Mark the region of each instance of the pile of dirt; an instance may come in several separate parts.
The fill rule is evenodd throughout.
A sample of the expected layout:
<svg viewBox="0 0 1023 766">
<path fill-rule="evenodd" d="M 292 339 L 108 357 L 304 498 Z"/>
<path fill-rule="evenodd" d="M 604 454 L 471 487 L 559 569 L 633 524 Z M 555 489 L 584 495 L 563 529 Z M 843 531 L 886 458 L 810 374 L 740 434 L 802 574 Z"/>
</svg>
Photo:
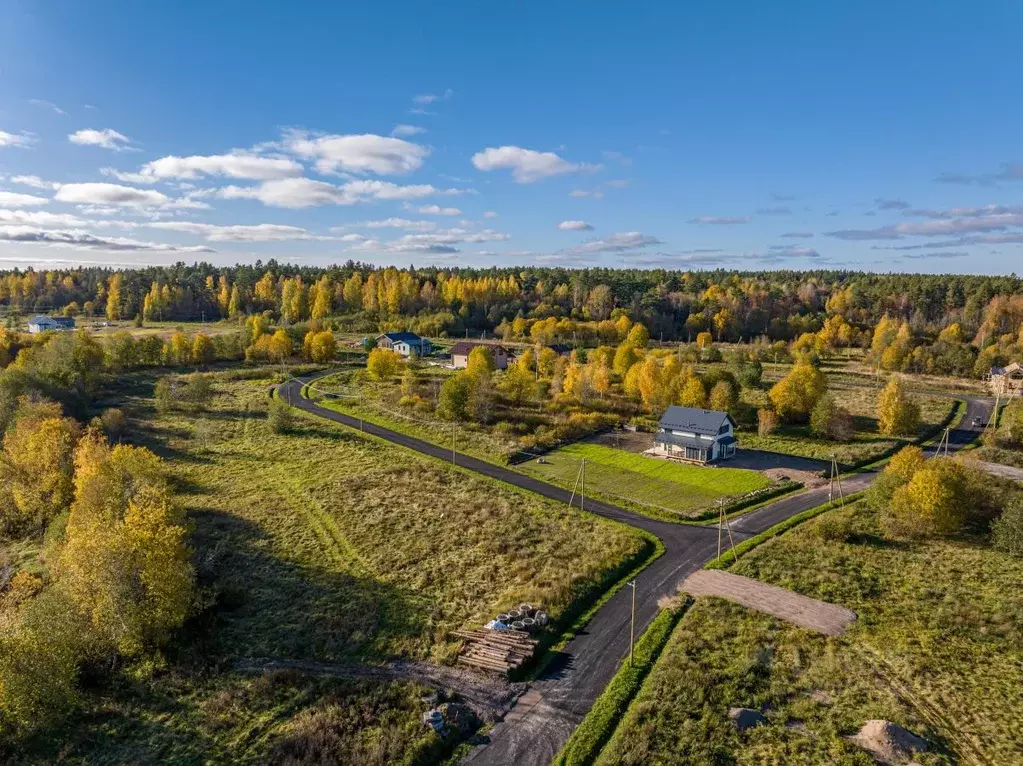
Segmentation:
<svg viewBox="0 0 1023 766">
<path fill-rule="evenodd" d="M 929 746 L 926 740 L 889 721 L 876 719 L 867 721 L 856 735 L 850 738 L 851 742 L 872 754 L 879 762 L 887 764 L 899 764 L 908 761 L 914 753 L 928 750 Z"/>
<path fill-rule="evenodd" d="M 784 479 L 788 479 L 802 483 L 805 488 L 812 488 L 824 485 L 829 482 L 819 472 L 815 471 L 778 467 L 780 468 L 770 468 L 760 471 L 766 476 L 775 481 Z"/>
</svg>

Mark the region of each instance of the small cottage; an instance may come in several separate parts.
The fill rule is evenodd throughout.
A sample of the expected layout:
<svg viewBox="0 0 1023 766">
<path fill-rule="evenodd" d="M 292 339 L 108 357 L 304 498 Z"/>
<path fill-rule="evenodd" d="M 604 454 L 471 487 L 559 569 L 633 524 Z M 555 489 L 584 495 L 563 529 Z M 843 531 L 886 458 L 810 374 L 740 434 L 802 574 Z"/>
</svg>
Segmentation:
<svg viewBox="0 0 1023 766">
<path fill-rule="evenodd" d="M 734 436 L 735 422 L 726 412 L 677 406 L 672 405 L 666 410 L 659 421 L 658 430 L 654 437 L 655 445 L 654 454 L 692 462 L 705 463 L 731 458 L 735 455 L 737 440 Z"/>
<path fill-rule="evenodd" d="M 433 352 L 432 342 L 411 332 L 392 332 L 382 334 L 376 338 L 377 347 L 391 350 L 403 357 L 418 356 L 427 356 Z"/>
<path fill-rule="evenodd" d="M 460 341 L 453 346 L 450 350 L 452 365 L 455 369 L 463 369 L 467 367 L 469 355 L 474 348 L 481 347 L 489 349 L 494 360 L 496 369 L 503 370 L 507 368 L 513 355 L 501 345 L 480 342 Z"/>
<path fill-rule="evenodd" d="M 990 385 L 992 394 L 1004 397 L 1023 396 L 1023 366 L 1016 361 L 1004 367 L 992 367 L 990 374 Z"/>
<path fill-rule="evenodd" d="M 76 326 L 75 319 L 68 317 L 53 317 L 40 315 L 30 319 L 28 323 L 28 329 L 29 333 L 36 334 L 47 331 L 73 330 Z"/>
</svg>

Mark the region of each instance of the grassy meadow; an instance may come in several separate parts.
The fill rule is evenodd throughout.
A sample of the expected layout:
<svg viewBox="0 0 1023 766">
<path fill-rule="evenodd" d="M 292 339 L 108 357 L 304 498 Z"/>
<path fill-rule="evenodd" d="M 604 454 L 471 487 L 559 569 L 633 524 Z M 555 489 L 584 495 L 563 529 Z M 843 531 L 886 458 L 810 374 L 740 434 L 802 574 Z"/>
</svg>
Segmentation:
<svg viewBox="0 0 1023 766">
<path fill-rule="evenodd" d="M 782 425 L 770 436 L 758 436 L 756 429 L 737 432 L 742 448 L 764 450 L 829 461 L 834 454 L 840 463 L 850 464 L 875 458 L 900 444 L 907 443 L 930 432 L 948 416 L 954 405 L 953 401 L 945 397 L 911 393 L 912 398 L 920 404 L 920 422 L 914 437 L 902 438 L 884 436 L 878 432 L 877 411 L 878 389 L 851 386 L 846 388 L 834 387 L 830 390 L 839 406 L 845 407 L 852 417 L 854 432 L 852 438 L 845 443 L 819 437 L 811 433 L 808 425 Z M 767 389 L 743 389 L 742 398 L 748 404 L 759 407 L 768 405 Z"/>
<path fill-rule="evenodd" d="M 714 503 L 716 499 L 746 494 L 770 485 L 770 480 L 758 472 L 739 469 L 697 466 L 673 462 L 596 444 L 574 443 L 545 455 L 543 464 L 532 461 L 517 466 L 520 470 L 555 484 L 570 488 L 575 485 L 582 460 L 586 461 L 585 470 L 586 494 L 601 496 L 614 503 L 628 502 L 632 506 L 646 507 L 659 512 L 678 515 L 684 518 Z"/>
<path fill-rule="evenodd" d="M 859 620 L 843 638 L 827 638 L 719 599 L 700 599 L 679 624 L 659 660 L 598 762 L 602 764 L 680 763 L 699 764 L 736 763 L 872 764 L 874 760 L 846 740 L 868 719 L 889 719 L 936 743 L 937 749 L 916 756 L 919 764 L 1018 762 L 1023 746 L 1023 616 L 1023 562 L 991 549 L 985 537 L 966 535 L 956 539 L 903 543 L 884 539 L 875 514 L 861 502 L 848 509 L 833 511 L 765 544 L 741 559 L 732 571 L 852 608 Z M 763 710 L 769 724 L 740 734 L 731 724 L 726 712 L 733 705 Z M 834 540 L 823 527 L 836 515 L 847 517 L 851 532 L 845 540 Z"/>
<path fill-rule="evenodd" d="M 157 411 L 152 396 L 156 375 L 124 376 L 102 405 L 123 407 L 131 424 L 129 441 L 151 448 L 165 459 L 174 486 L 192 524 L 191 539 L 206 608 L 187 626 L 162 668 L 117 682 L 70 727 L 62 757 L 68 762 L 309 762 L 335 762 L 347 750 L 366 754 L 364 763 L 414 762 L 437 747 L 438 737 L 425 735 L 419 718 L 425 707 L 414 682 L 317 680 L 292 673 L 264 681 L 231 670 L 237 666 L 271 660 L 308 660 L 331 663 L 371 662 L 398 657 L 436 662 L 452 662 L 459 646 L 446 635 L 453 629 L 477 627 L 494 614 L 524 601 L 546 604 L 554 616 L 596 596 L 595 589 L 625 563 L 647 551 L 647 542 L 627 528 L 515 490 L 370 439 L 334 423 L 297 415 L 290 433 L 273 434 L 264 415 L 274 371 L 242 369 L 212 374 L 213 393 L 203 412 Z M 335 748 L 321 758 L 295 754 L 319 746 Z M 55 754 L 45 748 L 23 759 L 44 762 Z"/>
</svg>

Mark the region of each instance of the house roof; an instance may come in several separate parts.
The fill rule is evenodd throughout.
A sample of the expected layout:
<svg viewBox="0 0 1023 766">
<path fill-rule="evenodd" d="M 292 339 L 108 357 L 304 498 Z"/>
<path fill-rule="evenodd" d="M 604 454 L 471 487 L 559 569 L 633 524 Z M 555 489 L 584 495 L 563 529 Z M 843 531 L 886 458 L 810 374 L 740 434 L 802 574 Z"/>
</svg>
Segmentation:
<svg viewBox="0 0 1023 766">
<path fill-rule="evenodd" d="M 565 344 L 550 344 L 546 347 L 552 350 L 559 354 L 565 354 L 571 352 L 571 347 Z"/>
<path fill-rule="evenodd" d="M 451 347 L 450 352 L 451 356 L 458 355 L 467 355 L 471 352 L 473 348 L 480 347 L 487 348 L 495 352 L 500 349 L 506 354 L 509 351 L 499 344 L 492 344 L 483 342 L 461 341 Z"/>
<path fill-rule="evenodd" d="M 417 343 L 423 342 L 425 339 L 412 332 L 389 332 L 377 337 L 387 337 L 390 341 L 394 343 L 398 342 Z"/>
<path fill-rule="evenodd" d="M 678 406 L 672 405 L 665 411 L 660 420 L 659 425 L 662 428 L 683 430 L 693 432 L 698 434 L 717 435 L 724 424 L 728 422 L 735 426 L 734 422 L 727 413 L 719 411 Z"/>
<path fill-rule="evenodd" d="M 53 317 L 42 315 L 37 315 L 28 321 L 29 324 L 40 324 L 51 323 L 63 326 L 74 326 L 75 322 L 73 318 L 69 317 Z"/>
<path fill-rule="evenodd" d="M 1004 367 L 991 367 L 991 375 L 1005 375 L 1003 374 L 1019 371 L 1023 371 L 1023 365 L 1021 365 L 1017 362 L 1014 362 Z"/>
</svg>

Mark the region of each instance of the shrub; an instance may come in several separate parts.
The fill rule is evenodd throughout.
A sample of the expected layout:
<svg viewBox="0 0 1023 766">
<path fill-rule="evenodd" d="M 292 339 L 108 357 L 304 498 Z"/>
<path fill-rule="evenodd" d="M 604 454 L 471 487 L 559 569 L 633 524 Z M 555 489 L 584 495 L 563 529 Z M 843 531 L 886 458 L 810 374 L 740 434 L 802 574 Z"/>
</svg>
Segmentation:
<svg viewBox="0 0 1023 766">
<path fill-rule="evenodd" d="M 276 398 L 270 400 L 268 407 L 268 424 L 272 432 L 276 434 L 282 434 L 291 431 L 294 426 L 294 416 L 289 406 L 284 402 Z"/>
<path fill-rule="evenodd" d="M 852 520 L 847 514 L 826 513 L 819 519 L 813 529 L 814 533 L 823 541 L 834 542 L 846 542 L 852 535 Z"/>
<path fill-rule="evenodd" d="M 1008 554 L 1023 558 L 1023 497 L 1017 497 L 1006 509 L 1000 517 L 993 523 L 993 543 L 995 548 Z"/>
<path fill-rule="evenodd" d="M 949 459 L 935 458 L 915 472 L 909 482 L 897 488 L 892 496 L 888 511 L 883 517 L 885 529 L 896 536 L 921 537 L 952 534 L 960 530 L 973 504 L 965 470 L 962 465 Z"/>
<path fill-rule="evenodd" d="M 780 420 L 778 414 L 773 409 L 767 408 L 762 408 L 757 411 L 758 427 L 758 435 L 764 437 L 769 436 L 777 430 Z"/>
</svg>

